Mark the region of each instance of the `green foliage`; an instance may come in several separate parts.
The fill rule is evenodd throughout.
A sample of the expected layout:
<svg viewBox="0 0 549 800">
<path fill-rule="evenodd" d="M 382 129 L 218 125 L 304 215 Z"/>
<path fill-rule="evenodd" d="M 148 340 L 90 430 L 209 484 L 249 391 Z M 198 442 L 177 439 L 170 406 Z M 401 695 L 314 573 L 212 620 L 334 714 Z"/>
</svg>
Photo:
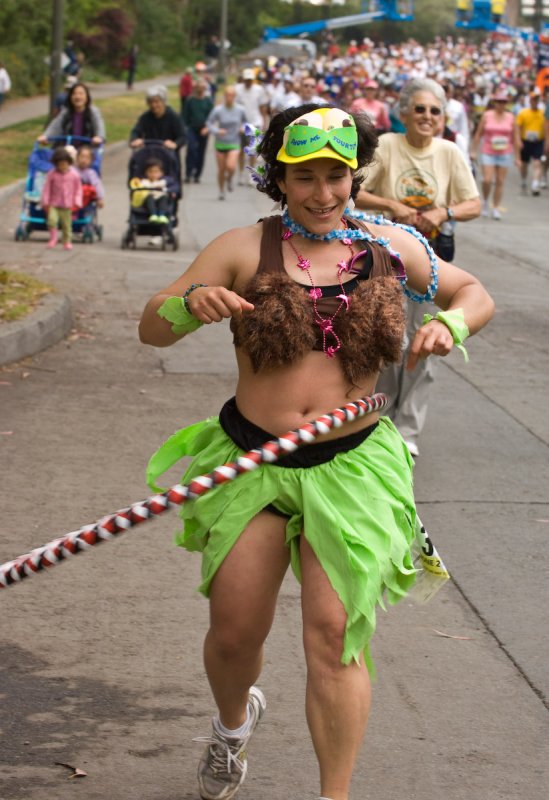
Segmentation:
<svg viewBox="0 0 549 800">
<path fill-rule="evenodd" d="M 142 77 L 173 68 L 181 68 L 203 53 L 204 44 L 212 34 L 220 34 L 221 0 L 65 0 L 65 33 L 70 33 L 85 55 L 84 75 L 87 80 L 93 73 L 119 75 L 122 61 L 132 43 L 139 44 L 138 75 Z M 52 0 L 0 0 L 0 56 L 6 63 L 14 84 L 13 95 L 45 90 L 47 84 L 47 67 L 44 61 L 48 54 L 51 37 Z M 289 25 L 298 22 L 355 14 L 363 8 L 360 0 L 349 0 L 343 5 L 332 5 L 328 0 L 322 5 L 312 5 L 304 0 L 228 0 L 228 37 L 231 42 L 233 55 L 245 52 L 260 42 L 264 27 Z M 426 43 L 438 35 L 455 34 L 455 0 L 415 0 L 415 21 L 410 23 L 373 23 L 335 31 L 341 41 L 368 36 L 374 39 L 397 42 L 410 37 Z"/>
<path fill-rule="evenodd" d="M 436 36 L 456 35 L 455 20 L 455 0 L 414 0 L 414 21 L 401 23 L 393 22 L 377 22 L 364 25 L 359 28 L 346 29 L 342 32 L 346 39 L 353 38 L 361 39 L 367 36 L 375 41 L 399 42 L 411 38 L 421 43 L 426 43 L 434 40 Z"/>
<path fill-rule="evenodd" d="M 128 5 L 137 24 L 136 31 L 136 40 L 141 50 L 146 53 L 161 56 L 168 54 L 172 56 L 179 50 L 185 42 L 186 16 L 190 3 L 185 0 L 161 0 L 162 13 L 159 13 L 159 0 L 130 0 Z"/>
<path fill-rule="evenodd" d="M 108 65 L 114 72 L 120 68 L 122 59 L 128 51 L 135 26 L 132 18 L 125 10 L 118 8 L 103 8 L 89 20 L 91 28 L 85 33 L 74 30 L 69 33 L 77 48 L 83 52 L 90 63 Z"/>
</svg>

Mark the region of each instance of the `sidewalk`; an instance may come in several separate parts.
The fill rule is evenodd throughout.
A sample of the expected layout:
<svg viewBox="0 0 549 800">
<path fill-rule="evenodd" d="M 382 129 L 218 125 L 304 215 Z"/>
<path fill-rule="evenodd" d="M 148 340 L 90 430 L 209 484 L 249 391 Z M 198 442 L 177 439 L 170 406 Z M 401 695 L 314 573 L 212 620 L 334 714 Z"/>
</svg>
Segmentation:
<svg viewBox="0 0 549 800">
<path fill-rule="evenodd" d="M 7 100 L 3 105 L 0 111 L 0 130 L 22 122 L 48 114 L 49 104 L 49 95 L 39 95 L 31 98 L 19 98 L 12 100 Z M 128 92 L 137 93 L 144 91 L 152 85 L 161 84 L 169 86 L 178 85 L 180 75 L 161 75 L 150 79 L 135 82 L 133 90 L 127 90 L 125 81 L 116 81 L 96 84 L 92 83 L 87 84 L 93 100 L 96 100 L 128 93 Z"/>
</svg>

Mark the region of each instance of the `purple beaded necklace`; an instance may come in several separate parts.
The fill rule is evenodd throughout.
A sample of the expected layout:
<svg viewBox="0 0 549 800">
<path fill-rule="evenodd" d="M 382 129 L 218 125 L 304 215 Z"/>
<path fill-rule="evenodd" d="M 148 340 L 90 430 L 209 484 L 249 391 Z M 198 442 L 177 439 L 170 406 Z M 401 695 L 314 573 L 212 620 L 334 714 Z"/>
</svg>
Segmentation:
<svg viewBox="0 0 549 800">
<path fill-rule="evenodd" d="M 313 306 L 314 320 L 322 332 L 323 342 L 323 352 L 327 358 L 333 358 L 341 346 L 341 341 L 334 329 L 333 324 L 335 319 L 342 310 L 348 311 L 350 299 L 346 293 L 341 277 L 344 272 L 349 272 L 354 258 L 353 241 L 349 238 L 343 238 L 339 240 L 343 246 L 348 247 L 350 252 L 350 257 L 347 261 L 343 259 L 337 263 L 337 277 L 341 292 L 336 297 L 340 302 L 334 314 L 329 317 L 322 316 L 318 308 L 317 302 L 323 295 L 321 287 L 316 286 L 310 271 L 311 261 L 300 254 L 291 239 L 294 233 L 286 227 L 282 235 L 282 239 L 287 242 L 297 257 L 297 267 L 302 271 L 306 272 L 312 287 L 309 291 Z"/>
</svg>

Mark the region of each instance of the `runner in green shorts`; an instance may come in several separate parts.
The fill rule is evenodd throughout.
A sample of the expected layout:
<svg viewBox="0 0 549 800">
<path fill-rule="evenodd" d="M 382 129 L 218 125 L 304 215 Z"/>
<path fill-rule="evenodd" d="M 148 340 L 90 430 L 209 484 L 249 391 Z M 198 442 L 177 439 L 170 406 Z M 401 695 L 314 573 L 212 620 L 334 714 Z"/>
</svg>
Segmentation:
<svg viewBox="0 0 549 800">
<path fill-rule="evenodd" d="M 218 173 L 219 199 L 225 200 L 225 185 L 228 191 L 232 191 L 234 175 L 238 162 L 238 157 L 240 150 L 240 138 L 246 122 L 245 110 L 235 102 L 236 91 L 234 86 L 229 86 L 225 89 L 223 103 L 213 108 L 206 122 L 206 129 L 215 135 L 215 147 Z"/>
</svg>

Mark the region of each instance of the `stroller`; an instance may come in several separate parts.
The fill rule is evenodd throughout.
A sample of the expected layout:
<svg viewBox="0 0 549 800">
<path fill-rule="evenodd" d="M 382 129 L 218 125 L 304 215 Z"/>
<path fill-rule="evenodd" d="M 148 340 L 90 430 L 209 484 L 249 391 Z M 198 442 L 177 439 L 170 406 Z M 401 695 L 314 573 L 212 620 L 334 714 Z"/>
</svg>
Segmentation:
<svg viewBox="0 0 549 800">
<path fill-rule="evenodd" d="M 54 147 L 44 147 L 35 141 L 28 163 L 28 174 L 26 180 L 21 213 L 19 223 L 15 231 L 15 241 L 28 241 L 33 230 L 48 232 L 46 215 L 40 204 L 42 192 L 48 171 L 52 169 L 51 158 Z M 86 206 L 73 213 L 72 226 L 73 233 L 81 235 L 83 243 L 93 243 L 94 239 L 101 240 L 103 236 L 103 227 L 98 222 L 97 204 L 96 200 L 91 200 Z M 91 139 L 86 137 L 66 136 L 47 139 L 52 145 L 91 144 Z M 103 148 L 93 148 L 94 158 L 91 166 L 100 176 Z"/>
<path fill-rule="evenodd" d="M 179 248 L 179 242 L 178 237 L 174 230 L 177 226 L 177 206 L 182 194 L 179 156 L 178 152 L 165 147 L 160 140 L 145 140 L 144 145 L 132 153 L 128 167 L 128 185 L 130 193 L 130 207 L 128 223 L 128 227 L 121 240 L 121 249 L 127 248 L 136 249 L 138 236 L 143 235 L 151 237 L 154 241 L 157 237 L 162 250 L 166 250 L 169 245 L 175 252 Z M 167 214 L 168 222 L 156 222 L 149 219 L 149 215 L 144 205 L 136 205 L 132 200 L 137 192 L 143 193 L 144 189 L 131 186 L 132 179 L 144 177 L 146 164 L 151 158 L 162 162 L 164 176 L 168 182 L 169 193 Z"/>
</svg>

